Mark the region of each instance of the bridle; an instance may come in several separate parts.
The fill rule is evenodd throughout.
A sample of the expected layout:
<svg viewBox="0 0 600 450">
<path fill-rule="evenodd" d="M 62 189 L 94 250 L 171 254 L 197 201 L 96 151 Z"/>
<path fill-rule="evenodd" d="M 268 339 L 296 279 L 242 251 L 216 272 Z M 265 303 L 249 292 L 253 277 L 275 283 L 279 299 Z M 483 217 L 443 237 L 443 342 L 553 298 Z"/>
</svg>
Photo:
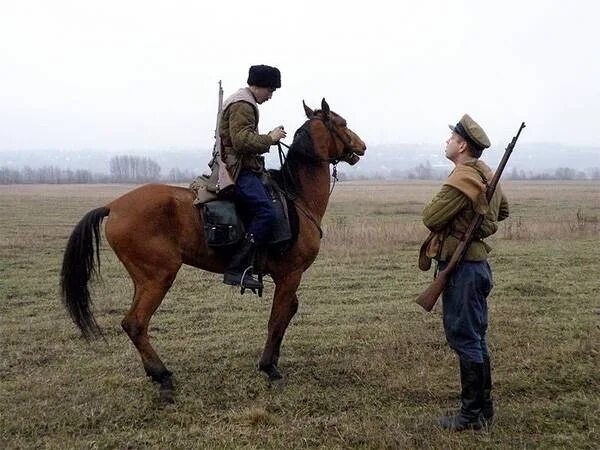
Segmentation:
<svg viewBox="0 0 600 450">
<path fill-rule="evenodd" d="M 342 142 L 343 146 L 342 152 L 340 156 L 329 161 L 333 166 L 332 174 L 333 180 L 332 186 L 329 193 L 330 197 L 335 187 L 338 180 L 337 171 L 337 164 L 346 156 L 351 156 L 354 152 L 350 144 L 338 131 L 333 123 L 331 119 L 328 114 L 327 120 L 320 117 L 314 117 L 314 119 L 321 120 L 329 132 L 332 144 L 337 152 L 337 144 L 335 138 L 336 137 Z"/>
<path fill-rule="evenodd" d="M 337 171 L 337 164 L 346 156 L 351 156 L 354 152 L 348 140 L 343 137 L 336 128 L 328 114 L 327 119 L 317 116 L 310 117 L 308 121 L 319 120 L 323 122 L 330 135 L 331 145 L 335 146 L 335 154 L 338 151 L 336 138 L 340 140 L 344 146 L 342 152 L 339 156 L 331 158 L 316 158 L 321 162 L 326 162 L 333 165 L 332 177 L 334 181 L 329 192 L 329 198 L 335 187 L 338 180 Z M 315 226 L 319 232 L 320 238 L 323 238 L 323 232 L 320 226 L 312 214 L 298 203 L 296 198 L 291 196 L 285 187 L 283 190 L 287 198 L 291 200 L 295 205 Z M 290 151 L 290 146 L 280 141 L 278 145 L 279 158 L 282 169 L 286 160 L 286 156 L 282 149 L 282 145 Z"/>
<path fill-rule="evenodd" d="M 340 133 L 332 123 L 330 118 L 325 119 L 321 117 L 315 116 L 309 119 L 308 122 L 315 120 L 318 120 L 322 122 L 329 133 L 331 139 L 331 143 L 334 147 L 335 153 L 337 153 L 337 144 L 336 138 L 343 143 L 343 147 L 342 152 L 340 156 L 335 157 L 331 158 L 318 158 L 319 161 L 325 162 L 336 165 L 342 160 L 344 156 L 349 156 L 355 153 L 351 146 L 350 142 L 343 136 Z M 277 145 L 281 144 L 289 150 L 290 146 L 280 141 Z"/>
<path fill-rule="evenodd" d="M 343 146 L 341 157 L 332 159 L 330 162 L 335 165 L 341 160 L 342 160 L 344 156 L 348 156 L 353 155 L 354 151 L 351 146 L 349 141 L 342 136 L 337 129 L 332 123 L 331 119 L 329 118 L 326 120 L 320 117 L 316 117 L 312 119 L 314 119 L 322 121 L 328 130 L 330 134 L 331 140 L 333 145 L 336 146 L 335 150 L 337 151 L 337 147 L 335 138 L 336 137 L 342 142 Z"/>
</svg>

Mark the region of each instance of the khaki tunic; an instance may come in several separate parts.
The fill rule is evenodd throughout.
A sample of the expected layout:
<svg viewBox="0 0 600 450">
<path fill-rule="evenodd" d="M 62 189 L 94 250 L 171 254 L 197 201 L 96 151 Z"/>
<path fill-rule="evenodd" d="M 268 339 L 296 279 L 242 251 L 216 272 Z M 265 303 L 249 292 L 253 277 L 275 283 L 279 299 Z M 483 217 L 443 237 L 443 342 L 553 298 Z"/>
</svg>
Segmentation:
<svg viewBox="0 0 600 450">
<path fill-rule="evenodd" d="M 436 234 L 427 247 L 427 256 L 443 261 L 449 260 L 476 213 L 476 210 L 484 214 L 484 219 L 465 255 L 464 260 L 469 261 L 479 261 L 486 260 L 491 248 L 482 240 L 498 231 L 497 222 L 503 220 L 509 216 L 508 203 L 499 184 L 491 200 L 488 205 L 484 197 L 486 184 L 494 176 L 490 168 L 481 161 L 475 159 L 455 169 L 441 189 L 425 207 L 422 214 L 423 222 L 428 229 Z"/>
<path fill-rule="evenodd" d="M 234 180 L 242 169 L 246 169 L 256 172 L 262 172 L 264 168 L 264 158 L 260 155 L 269 151 L 270 146 L 275 143 L 269 135 L 262 135 L 258 133 L 258 116 L 255 106 L 245 101 L 240 101 L 230 104 L 223 113 L 219 129 L 223 149 L 222 158 Z"/>
</svg>

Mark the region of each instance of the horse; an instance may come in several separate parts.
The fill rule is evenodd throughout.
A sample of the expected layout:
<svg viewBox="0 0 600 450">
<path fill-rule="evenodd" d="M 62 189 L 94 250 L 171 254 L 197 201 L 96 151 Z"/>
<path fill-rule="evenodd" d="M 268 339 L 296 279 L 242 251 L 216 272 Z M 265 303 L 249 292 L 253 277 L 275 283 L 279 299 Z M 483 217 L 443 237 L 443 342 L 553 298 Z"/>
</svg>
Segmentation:
<svg viewBox="0 0 600 450">
<path fill-rule="evenodd" d="M 74 228 L 65 249 L 60 279 L 62 300 L 70 316 L 86 340 L 101 336 L 102 332 L 93 316 L 88 282 L 100 272 L 99 246 L 101 238 L 100 227 L 105 216 L 105 236 L 110 246 L 126 269 L 134 284 L 133 301 L 121 324 L 140 355 L 146 375 L 159 385 L 160 398 L 166 402 L 174 402 L 174 389 L 172 375 L 151 345 L 148 334 L 150 319 L 171 287 L 183 263 L 211 272 L 224 273 L 228 257 L 208 247 L 205 239 L 202 216 L 193 204 L 194 195 L 190 189 L 162 184 L 148 184 L 131 191 L 103 206 L 89 211 Z M 320 109 L 313 110 L 302 102 L 307 119 L 297 132 L 280 170 L 275 173 L 293 201 L 298 217 L 298 235 L 291 248 L 280 254 L 268 254 L 264 263 L 264 273 L 270 275 L 275 284 L 266 342 L 258 367 L 272 381 L 282 378 L 278 365 L 281 343 L 288 325 L 298 308 L 297 290 L 303 274 L 315 260 L 319 251 L 322 234 L 320 226 L 328 204 L 331 184 L 330 165 L 343 161 L 353 165 L 365 154 L 366 146 L 360 137 L 348 127 L 345 119 L 331 110 L 324 98 Z"/>
</svg>

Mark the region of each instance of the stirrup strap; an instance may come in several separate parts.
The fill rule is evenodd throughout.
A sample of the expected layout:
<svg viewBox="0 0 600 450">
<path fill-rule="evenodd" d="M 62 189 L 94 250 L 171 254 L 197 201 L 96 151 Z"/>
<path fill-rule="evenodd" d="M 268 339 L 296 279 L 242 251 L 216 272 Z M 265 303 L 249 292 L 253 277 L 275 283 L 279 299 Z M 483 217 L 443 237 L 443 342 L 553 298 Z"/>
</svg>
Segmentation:
<svg viewBox="0 0 600 450">
<path fill-rule="evenodd" d="M 240 280 L 240 284 L 243 284 L 243 282 L 248 271 L 250 270 L 250 273 L 252 273 L 253 267 L 252 265 L 248 266 L 243 272 Z"/>
</svg>

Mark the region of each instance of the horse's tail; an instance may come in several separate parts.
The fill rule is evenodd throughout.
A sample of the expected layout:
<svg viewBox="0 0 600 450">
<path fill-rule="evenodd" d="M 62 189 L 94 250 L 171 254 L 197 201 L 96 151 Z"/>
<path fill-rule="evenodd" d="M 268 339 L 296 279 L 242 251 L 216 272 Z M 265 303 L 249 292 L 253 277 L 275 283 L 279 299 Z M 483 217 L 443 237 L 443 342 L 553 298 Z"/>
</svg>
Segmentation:
<svg viewBox="0 0 600 450">
<path fill-rule="evenodd" d="M 90 308 L 91 304 L 90 295 L 87 284 L 94 275 L 100 276 L 100 260 L 99 256 L 100 234 L 100 225 L 104 217 L 108 215 L 110 211 L 108 207 L 100 207 L 87 213 L 75 227 L 70 237 L 64 254 L 61 275 L 61 286 L 63 302 L 74 322 L 81 331 L 86 340 L 96 337 L 102 334 Z"/>
</svg>

